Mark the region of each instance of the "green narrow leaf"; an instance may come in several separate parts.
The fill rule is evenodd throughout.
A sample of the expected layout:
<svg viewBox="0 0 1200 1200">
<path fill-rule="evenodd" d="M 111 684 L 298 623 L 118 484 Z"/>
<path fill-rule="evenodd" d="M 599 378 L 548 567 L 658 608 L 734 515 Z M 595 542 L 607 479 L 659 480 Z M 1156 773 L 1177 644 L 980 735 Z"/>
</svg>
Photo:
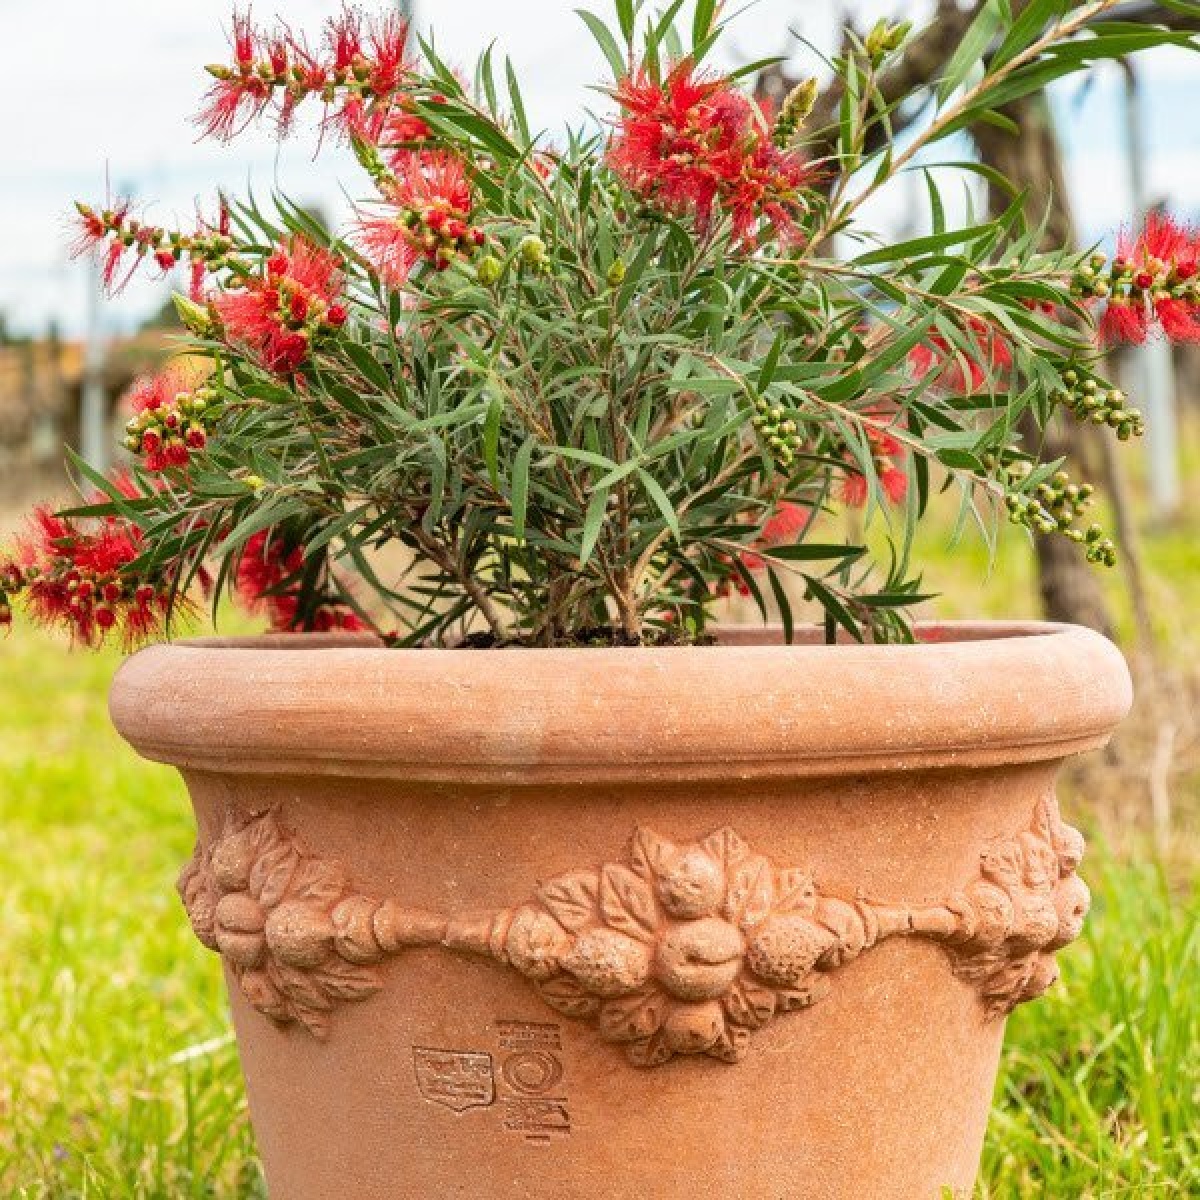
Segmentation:
<svg viewBox="0 0 1200 1200">
<path fill-rule="evenodd" d="M 764 597 L 753 572 L 746 565 L 740 555 L 735 555 L 732 561 L 734 569 L 743 582 L 749 594 L 754 601 L 764 621 L 769 620 L 769 611 Z"/>
<path fill-rule="evenodd" d="M 790 601 L 785 588 L 777 575 L 776 571 L 768 564 L 766 569 L 768 577 L 776 602 L 783 628 L 785 644 L 791 645 L 794 640 L 794 619 Z"/>
<path fill-rule="evenodd" d="M 607 517 L 609 493 L 607 489 L 596 489 L 590 499 L 585 517 L 579 556 L 581 568 L 587 564 L 594 550 Z"/>
<path fill-rule="evenodd" d="M 857 622 L 836 595 L 821 581 L 806 574 L 804 578 L 811 594 L 825 610 L 828 630 L 830 623 L 839 625 L 859 643 L 863 640 L 861 631 Z"/>
<path fill-rule="evenodd" d="M 780 359 L 787 335 L 781 331 L 776 337 L 758 375 L 756 387 L 760 394 L 765 393 L 770 386 L 774 379 L 774 375 Z"/>
<path fill-rule="evenodd" d="M 681 536 L 678 517 L 668 496 L 661 486 L 648 472 L 640 468 L 636 471 L 647 492 L 659 510 L 675 538 L 678 542 Z"/>
<path fill-rule="evenodd" d="M 969 73 L 983 61 L 988 48 L 1002 30 L 1003 16 L 999 0 L 987 0 L 982 9 L 968 28 L 946 68 L 937 88 L 937 99 L 941 105 L 964 81 Z"/>
<path fill-rule="evenodd" d="M 431 533 L 440 519 L 444 500 L 448 461 L 445 445 L 442 439 L 431 432 L 427 442 L 431 454 L 430 483 L 430 501 L 423 518 L 423 525 Z"/>
<path fill-rule="evenodd" d="M 695 54 L 712 33 L 717 6 L 717 0 L 697 0 L 695 12 L 693 20 L 692 41 L 693 54 Z"/>
<path fill-rule="evenodd" d="M 497 392 L 493 396 L 489 404 L 484 424 L 483 437 L 483 456 L 492 485 L 499 488 L 498 451 L 501 421 L 504 405 L 502 396 Z"/>
<path fill-rule="evenodd" d="M 507 83 L 513 118 L 523 143 L 526 147 L 532 143 L 532 136 L 527 114 L 518 79 L 512 61 L 506 58 L 505 65 Z"/>
<path fill-rule="evenodd" d="M 760 556 L 788 562 L 839 559 L 852 561 L 862 557 L 866 552 L 865 547 L 836 544 L 804 543 L 762 546 L 755 550 Z"/>
<path fill-rule="evenodd" d="M 1003 65 L 1022 52 L 1038 38 L 1051 22 L 1062 18 L 1072 8 L 1072 0 L 1030 0 L 1014 22 L 990 61 L 993 70 Z"/>
<path fill-rule="evenodd" d="M 514 460 L 511 485 L 512 527 L 512 536 L 519 542 L 524 541 L 531 461 L 535 445 L 534 439 L 530 437 L 523 443 Z"/>
<path fill-rule="evenodd" d="M 1019 125 L 1009 117 L 1002 113 L 991 108 L 984 108 L 976 113 L 975 122 L 992 126 L 998 128 L 1014 137 L 1019 137 L 1021 133 Z"/>
<path fill-rule="evenodd" d="M 872 266 L 920 256 L 961 244 L 994 232 L 1001 223 L 993 221 L 956 229 L 948 229 L 882 246 L 851 259 L 853 266 Z"/>
<path fill-rule="evenodd" d="M 686 0 L 672 0 L 672 2 L 653 25 L 647 36 L 648 45 L 652 42 L 656 51 L 666 40 L 669 33 L 673 28 L 677 17 Z"/>
<path fill-rule="evenodd" d="M 499 105 L 494 72 L 493 59 L 495 43 L 488 45 L 480 60 L 477 72 L 478 83 L 487 103 L 489 112 L 494 116 L 499 116 Z"/>
<path fill-rule="evenodd" d="M 585 9 L 576 9 L 576 14 L 584 21 L 611 68 L 615 79 L 620 79 L 626 72 L 626 56 L 622 53 L 616 40 L 611 31 L 597 15 Z"/>
<path fill-rule="evenodd" d="M 932 231 L 936 236 L 945 233 L 946 223 L 944 205 L 932 171 L 924 168 L 923 172 L 929 198 Z"/>
<path fill-rule="evenodd" d="M 615 7 L 621 32 L 627 45 L 631 47 L 635 30 L 637 13 L 640 8 L 639 0 L 615 0 Z"/>
</svg>

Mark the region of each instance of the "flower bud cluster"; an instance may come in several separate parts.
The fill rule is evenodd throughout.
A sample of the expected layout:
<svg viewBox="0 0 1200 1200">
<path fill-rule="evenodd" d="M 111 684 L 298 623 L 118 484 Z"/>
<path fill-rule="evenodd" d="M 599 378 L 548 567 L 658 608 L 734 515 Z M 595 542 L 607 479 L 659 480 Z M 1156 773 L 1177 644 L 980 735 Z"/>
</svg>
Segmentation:
<svg viewBox="0 0 1200 1200">
<path fill-rule="evenodd" d="M 1089 484 L 1074 484 L 1065 471 L 1059 471 L 1051 479 L 1041 482 L 1027 492 L 1009 491 L 1005 499 L 1010 521 L 1045 535 L 1060 533 L 1068 539 L 1084 547 L 1089 562 L 1109 566 L 1116 565 L 1116 546 L 1100 524 L 1093 523 L 1083 530 L 1075 525 L 1093 502 L 1095 489 Z M 1017 460 L 1007 465 L 1002 472 L 1007 488 L 1019 487 L 1032 471 L 1032 465 L 1024 460 Z"/>
<path fill-rule="evenodd" d="M 22 589 L 24 582 L 23 573 L 19 567 L 14 563 L 0 561 L 0 627 L 5 629 L 11 626 L 13 618 L 11 603 L 11 598 Z"/>
<path fill-rule="evenodd" d="M 818 93 L 818 85 L 815 78 L 809 78 L 796 86 L 785 99 L 773 126 L 772 137 L 774 143 L 781 151 L 790 149 L 804 123 L 813 111 Z"/>
<path fill-rule="evenodd" d="M 754 402 L 754 413 L 751 423 L 769 452 L 777 467 L 784 469 L 790 468 L 801 449 L 802 444 L 797 423 L 785 413 L 784 409 L 760 396 Z"/>
<path fill-rule="evenodd" d="M 1121 441 L 1142 436 L 1145 430 L 1143 413 L 1138 409 L 1127 407 L 1127 395 L 1120 389 L 1106 387 L 1102 382 L 1084 372 L 1073 368 L 1064 373 L 1063 381 L 1066 386 L 1055 398 L 1064 405 L 1079 419 L 1112 428 Z"/>
<path fill-rule="evenodd" d="M 214 415 L 214 406 L 218 395 L 214 389 L 206 386 L 170 395 L 160 392 L 147 398 L 147 402 L 126 424 L 125 448 L 144 458 L 149 470 L 187 466 L 192 453 L 201 451 L 206 447 Z"/>
<path fill-rule="evenodd" d="M 1156 303 L 1165 299 L 1180 299 L 1193 304 L 1200 302 L 1200 277 L 1193 261 L 1165 261 L 1152 255 L 1132 259 L 1120 254 L 1109 263 L 1104 253 L 1096 253 L 1077 273 L 1073 282 L 1075 293 L 1086 298 L 1104 298 L 1115 295 L 1132 299 L 1147 298 Z"/>
<path fill-rule="evenodd" d="M 551 271 L 551 263 L 546 243 L 542 238 L 536 235 L 528 235 L 523 238 L 518 247 L 518 252 L 523 265 L 539 273 L 546 274 Z"/>
<path fill-rule="evenodd" d="M 864 42 L 864 47 L 868 57 L 874 66 L 879 66 L 903 44 L 912 28 L 912 21 L 893 23 L 882 17 L 875 24 L 869 32 Z"/>
<path fill-rule="evenodd" d="M 422 209 L 410 208 L 402 211 L 399 219 L 404 228 L 408 231 L 412 244 L 437 271 L 447 270 L 458 257 L 470 257 L 487 239 L 482 229 L 472 227 L 460 216 L 437 203 Z"/>
<path fill-rule="evenodd" d="M 115 260 L 125 251 L 133 252 L 139 260 L 149 256 L 165 271 L 171 270 L 185 258 L 193 262 L 202 263 L 211 271 L 227 265 L 227 256 L 234 248 L 233 238 L 217 230 L 203 230 L 191 235 L 147 223 L 130 216 L 127 206 L 99 210 L 78 201 L 76 207 L 83 225 L 81 250 L 108 241 Z"/>
<path fill-rule="evenodd" d="M 1122 233 L 1111 264 L 1103 254 L 1094 254 L 1077 272 L 1072 282 L 1073 293 L 1086 301 L 1103 301 L 1107 304 L 1099 326 L 1103 342 L 1143 343 L 1154 330 L 1176 343 L 1200 343 L 1200 232 L 1162 213 L 1152 212 L 1137 238 Z"/>
<path fill-rule="evenodd" d="M 476 277 L 484 287 L 493 287 L 499 282 L 504 273 L 504 264 L 495 255 L 487 254 L 476 265 Z"/>
</svg>

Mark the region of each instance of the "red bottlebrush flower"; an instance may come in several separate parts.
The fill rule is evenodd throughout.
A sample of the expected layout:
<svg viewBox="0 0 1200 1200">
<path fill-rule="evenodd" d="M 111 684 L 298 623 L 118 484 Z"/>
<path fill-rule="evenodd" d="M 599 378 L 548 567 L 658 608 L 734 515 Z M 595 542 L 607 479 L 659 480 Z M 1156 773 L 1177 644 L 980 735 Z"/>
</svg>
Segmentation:
<svg viewBox="0 0 1200 1200">
<path fill-rule="evenodd" d="M 890 502 L 897 505 L 903 502 L 907 495 L 908 483 L 908 476 L 904 471 L 892 464 L 884 467 L 879 476 L 882 489 Z"/>
<path fill-rule="evenodd" d="M 404 77 L 412 72 L 412 65 L 408 58 L 409 25 L 396 11 L 390 11 L 372 21 L 368 29 L 370 85 L 376 96 L 385 97 L 394 92 Z"/>
<path fill-rule="evenodd" d="M 1159 324 L 1167 338 L 1176 343 L 1192 343 L 1200 341 L 1200 305 L 1168 296 L 1154 300 L 1154 313 Z"/>
<path fill-rule="evenodd" d="M 897 438 L 883 429 L 872 426 L 864 426 L 864 432 L 871 449 L 875 473 L 884 496 L 892 504 L 901 504 L 907 495 L 908 475 L 895 461 L 903 455 L 903 446 Z M 843 457 L 846 463 L 846 472 L 839 489 L 840 498 L 848 507 L 865 508 L 869 495 L 868 482 L 857 461 L 848 450 L 843 450 Z M 877 411 L 869 415 L 878 417 L 884 415 Z"/>
<path fill-rule="evenodd" d="M 130 225 L 130 201 L 121 198 L 100 213 L 85 204 L 76 204 L 79 216 L 76 238 L 71 245 L 71 258 L 79 258 L 87 254 L 103 252 L 101 260 L 101 277 L 107 292 L 118 292 L 128 281 L 138 263 L 137 257 L 124 277 L 118 278 L 121 263 L 127 251 L 134 247 L 126 244 L 126 239 L 133 241 Z"/>
<path fill-rule="evenodd" d="M 778 238 L 785 244 L 795 243 L 800 235 L 796 221 L 794 197 L 799 195 L 807 176 L 807 169 L 796 156 L 782 151 L 768 139 L 759 135 L 752 155 L 748 157 L 742 173 L 730 190 L 728 206 L 738 237 L 746 243 L 753 242 L 759 224 L 764 216 L 771 222 Z"/>
<path fill-rule="evenodd" d="M 232 20 L 231 42 L 234 53 L 234 61 L 241 70 L 248 71 L 254 66 L 258 37 L 257 33 L 251 22 L 249 11 L 240 13 L 235 11 Z"/>
<path fill-rule="evenodd" d="M 1119 241 L 1118 256 L 1147 271 L 1152 278 L 1164 269 L 1173 270 L 1184 278 L 1190 278 L 1196 274 L 1200 253 L 1197 231 L 1178 222 L 1168 214 L 1155 211 L 1148 214 L 1142 234 L 1133 243 L 1126 232 Z"/>
<path fill-rule="evenodd" d="M 305 627 L 317 632 L 343 631 L 348 632 L 364 631 L 369 627 L 349 606 L 335 599 L 319 596 L 310 600 L 308 621 L 302 620 L 302 578 L 306 565 L 303 546 L 290 545 L 281 530 L 264 530 L 252 536 L 245 544 L 235 577 L 235 593 L 249 611 L 267 615 L 272 632 L 295 632 Z"/>
<path fill-rule="evenodd" d="M 1141 344 L 1146 341 L 1149 330 L 1149 320 L 1144 303 L 1136 305 L 1114 299 L 1108 305 L 1100 323 L 1100 337 L 1105 344 L 1126 343 Z"/>
<path fill-rule="evenodd" d="M 211 87 L 196 121 L 203 136 L 213 137 L 222 142 L 229 142 L 269 106 L 272 96 L 272 88 L 268 82 L 254 75 L 232 75 L 227 78 L 218 78 Z"/>
<path fill-rule="evenodd" d="M 807 506 L 794 502 L 782 501 L 777 504 L 773 513 L 763 524 L 757 543 L 761 546 L 776 546 L 794 542 L 805 528 L 810 511 Z M 746 550 L 740 556 L 741 562 L 747 569 L 756 571 L 764 569 L 766 564 L 763 558 L 752 550 Z M 735 585 L 742 594 L 749 593 L 743 582 L 735 580 Z"/>
<path fill-rule="evenodd" d="M 262 38 L 251 22 L 249 13 L 234 13 L 231 40 L 233 52 L 233 67 L 212 66 L 208 70 L 215 78 L 196 120 L 203 136 L 212 136 L 222 141 L 228 141 L 265 110 L 271 101 L 273 93 L 272 81 L 262 76 L 257 69 L 257 54 Z"/>
<path fill-rule="evenodd" d="M 133 414 L 127 426 L 126 448 L 141 455 L 147 470 L 158 472 L 171 468 L 183 468 L 189 465 L 192 452 L 204 449 L 208 439 L 208 425 L 212 416 L 211 406 L 216 394 L 208 387 L 195 388 L 184 371 L 177 368 L 169 368 L 157 375 L 140 378 L 131 387 L 127 399 Z"/>
<path fill-rule="evenodd" d="M 962 395 L 972 395 L 995 383 L 998 377 L 1012 367 L 1012 353 L 1008 344 L 995 328 L 979 318 L 971 317 L 966 321 L 974 350 L 967 354 L 939 334 L 932 334 L 927 342 L 915 347 L 908 356 L 909 368 L 915 380 L 920 381 L 934 373 L 934 383 L 944 390 Z"/>
<path fill-rule="evenodd" d="M 809 518 L 810 509 L 805 505 L 794 502 L 779 502 L 772 516 L 764 523 L 761 536 L 763 542 L 769 545 L 778 545 L 792 542 L 803 530 Z"/>
<path fill-rule="evenodd" d="M 385 110 L 380 108 L 378 135 L 374 139 L 382 151 L 384 159 L 393 170 L 402 169 L 413 146 L 427 142 L 431 136 L 431 130 L 427 122 L 413 111 L 412 98 L 401 96 Z"/>
<path fill-rule="evenodd" d="M 457 255 L 471 255 L 484 239 L 482 231 L 469 226 L 473 197 L 464 166 L 460 159 L 443 152 L 415 152 L 399 157 L 395 182 L 389 186 L 385 197 L 392 211 L 362 220 L 359 226 L 364 252 L 382 279 L 393 288 L 402 287 L 419 261 L 427 261 L 436 269 L 446 269 Z"/>
<path fill-rule="evenodd" d="M 193 258 L 189 265 L 189 299 L 194 303 L 203 303 L 205 297 L 204 286 L 207 275 L 207 268 L 202 258 Z"/>
<path fill-rule="evenodd" d="M 699 77 L 691 60 L 683 60 L 659 84 L 644 69 L 619 81 L 614 95 L 623 112 L 608 153 L 610 164 L 634 192 L 672 212 L 691 212 L 702 227 L 708 226 L 717 207 L 732 217 L 739 239 L 752 242 L 762 220 L 768 220 L 786 241 L 795 237 L 795 214 L 804 207 L 800 190 L 807 173 L 799 158 L 775 147 L 752 101 L 727 77 Z"/>
<path fill-rule="evenodd" d="M 840 489 L 840 497 L 843 503 L 852 508 L 862 508 L 866 506 L 868 495 L 868 486 L 866 478 L 862 473 L 856 470 L 852 470 L 843 479 Z"/>
<path fill-rule="evenodd" d="M 210 262 L 217 263 L 233 247 L 226 224 L 217 230 L 202 222 L 194 234 L 172 231 L 131 216 L 129 200 L 120 200 L 99 211 L 83 203 L 77 203 L 78 220 L 77 233 L 71 247 L 72 256 L 101 252 L 103 286 L 111 292 L 119 291 L 129 280 L 140 264 L 152 259 L 164 272 L 174 269 L 186 255 L 193 264 L 199 262 L 205 270 Z M 128 268 L 122 275 L 121 265 L 128 261 Z"/>
<path fill-rule="evenodd" d="M 347 72 L 362 58 L 363 44 L 362 17 L 360 12 L 347 6 L 342 12 L 328 21 L 326 25 L 326 37 L 334 72 Z"/>
<path fill-rule="evenodd" d="M 1200 231 L 1180 223 L 1165 213 L 1151 212 L 1142 231 L 1136 238 L 1127 229 L 1121 233 L 1113 266 L 1111 298 L 1099 325 L 1100 338 L 1107 344 L 1119 342 L 1142 343 L 1149 334 L 1152 323 L 1156 323 L 1165 336 L 1175 342 L 1200 342 L 1200 294 L 1195 281 L 1200 269 Z"/>
<path fill-rule="evenodd" d="M 217 294 L 212 301 L 229 340 L 242 344 L 257 354 L 267 369 L 284 376 L 295 374 L 308 357 L 314 341 L 329 329 L 344 323 L 344 308 L 338 303 L 345 279 L 342 262 L 333 252 L 297 235 L 279 246 L 266 262 L 264 275 L 243 279 L 238 287 Z M 336 320 L 329 319 L 332 308 L 337 307 Z"/>
<path fill-rule="evenodd" d="M 364 25 L 361 14 L 347 7 L 342 14 L 326 23 L 326 39 L 332 60 L 330 76 L 344 85 L 339 106 L 329 119 L 341 131 L 350 133 L 372 143 L 379 143 L 395 106 L 392 100 L 414 68 L 408 54 L 409 27 L 397 13 L 390 12 Z"/>
<path fill-rule="evenodd" d="M 78 524 L 43 507 L 34 510 L 24 534 L 18 538 L 13 558 L 0 567 L 0 589 L 9 594 L 20 594 L 32 619 L 46 625 L 66 627 L 75 639 L 90 645 L 99 644 L 113 629 L 122 632 L 126 646 L 137 643 L 159 630 L 169 606 L 169 590 L 159 582 L 137 578 L 131 567 L 142 554 L 143 540 L 139 528 L 116 516 Z"/>
</svg>

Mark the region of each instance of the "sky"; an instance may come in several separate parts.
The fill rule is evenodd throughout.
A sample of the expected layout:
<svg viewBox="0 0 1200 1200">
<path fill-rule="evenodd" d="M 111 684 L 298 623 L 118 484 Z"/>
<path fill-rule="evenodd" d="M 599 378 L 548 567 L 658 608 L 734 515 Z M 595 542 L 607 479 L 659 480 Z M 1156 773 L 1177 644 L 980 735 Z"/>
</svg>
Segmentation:
<svg viewBox="0 0 1200 1200">
<path fill-rule="evenodd" d="M 21 49 L 5 56 L 9 98 L 0 117 L 0 310 L 19 331 L 41 332 L 53 323 L 70 335 L 85 327 L 90 285 L 87 268 L 68 257 L 72 199 L 103 201 L 106 191 L 132 195 L 155 221 L 188 223 L 198 201 L 210 202 L 217 189 L 265 195 L 275 188 L 338 219 L 350 213 L 349 195 L 362 195 L 359 173 L 340 150 L 313 158 L 316 140 L 308 126 L 280 146 L 266 131 L 248 133 L 229 146 L 199 141 L 190 120 L 206 87 L 203 63 L 226 60 L 229 0 L 46 0 L 0 0 L 0 45 Z M 574 11 L 580 0 L 418 0 L 418 26 L 432 30 L 444 59 L 467 68 L 493 39 L 515 60 L 534 122 L 551 131 L 605 101 L 587 88 L 605 77 L 604 63 Z M 1131 204 L 1124 144 L 1121 76 L 1114 67 L 1097 71 L 1088 84 L 1072 80 L 1055 91 L 1054 101 L 1068 150 L 1069 183 L 1080 226 L 1088 239 L 1100 239 L 1130 216 Z M 1185 214 L 1200 212 L 1200 58 L 1170 49 L 1142 55 L 1150 196 Z M 826 48 L 834 44 L 837 12 L 852 9 L 863 23 L 882 14 L 919 20 L 930 5 L 899 0 L 759 0 L 735 24 L 727 53 L 739 62 L 774 54 L 791 54 L 797 72 L 818 73 L 819 65 L 794 37 L 797 32 Z M 102 319 L 110 331 L 127 327 L 160 305 L 169 285 L 146 279 L 105 305 Z M 337 0 L 257 1 L 254 15 L 264 21 L 283 10 L 292 27 L 317 31 Z M 912 195 L 901 187 L 875 204 L 869 214 L 882 229 L 911 227 Z M 605 12 L 609 0 L 589 0 L 594 9 Z"/>
</svg>

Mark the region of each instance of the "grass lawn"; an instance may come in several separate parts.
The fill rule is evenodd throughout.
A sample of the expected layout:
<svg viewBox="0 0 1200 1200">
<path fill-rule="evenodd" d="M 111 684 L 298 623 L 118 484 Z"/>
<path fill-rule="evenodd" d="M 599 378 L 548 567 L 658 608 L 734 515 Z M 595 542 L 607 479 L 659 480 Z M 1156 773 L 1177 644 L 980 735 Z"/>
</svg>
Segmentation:
<svg viewBox="0 0 1200 1200">
<path fill-rule="evenodd" d="M 263 1195 L 215 958 L 195 942 L 172 890 L 174 875 L 190 851 L 191 821 L 182 785 L 172 772 L 138 762 L 108 727 L 103 698 L 117 656 L 70 654 L 46 638 L 21 633 L 0 644 L 0 929 L 0 1195 L 7 1197 L 254 1197 Z M 985 1161 L 983 1197 L 1132 1197 L 1200 1194 L 1200 916 L 1184 869 L 1169 883 L 1163 871 L 1112 850 L 1095 850 L 1088 865 L 1097 904 L 1084 941 L 1062 957 L 1066 981 L 1048 999 L 1022 1009 L 1013 1020 Z"/>
</svg>

